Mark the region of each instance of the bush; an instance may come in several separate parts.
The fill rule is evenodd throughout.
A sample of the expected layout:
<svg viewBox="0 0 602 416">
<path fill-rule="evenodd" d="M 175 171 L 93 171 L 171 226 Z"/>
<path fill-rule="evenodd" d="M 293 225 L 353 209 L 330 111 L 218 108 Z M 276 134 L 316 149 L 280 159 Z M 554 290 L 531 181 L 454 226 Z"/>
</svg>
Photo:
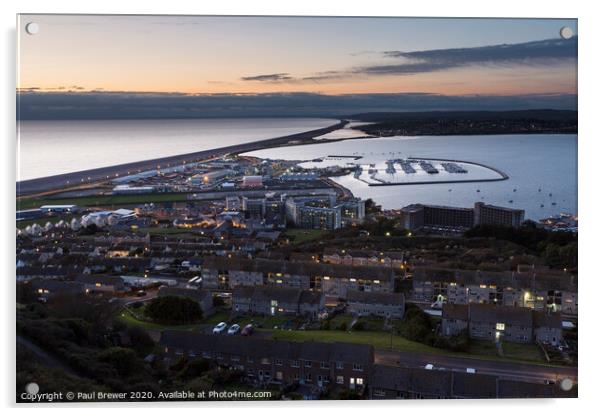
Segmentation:
<svg viewBox="0 0 602 416">
<path fill-rule="evenodd" d="M 136 354 L 134 350 L 127 348 L 117 347 L 113 347 L 103 351 L 98 354 L 99 361 L 106 363 L 112 366 L 117 372 L 123 376 L 129 376 L 135 374 L 141 370 L 143 365 L 141 361 Z"/>
<path fill-rule="evenodd" d="M 200 377 L 211 369 L 211 365 L 209 361 L 204 359 L 195 359 L 195 360 L 188 362 L 180 372 L 179 371 L 178 377 L 185 380 Z"/>
<path fill-rule="evenodd" d="M 192 299 L 172 296 L 153 298 L 148 304 L 144 311 L 145 315 L 154 321 L 162 323 L 191 323 L 201 320 L 203 316 L 202 311 L 198 303 Z"/>
<path fill-rule="evenodd" d="M 401 335 L 411 340 L 424 343 L 428 342 L 427 338 L 432 334 L 432 324 L 429 316 L 420 309 L 414 305 L 408 305 L 404 318 L 398 328 Z"/>
<path fill-rule="evenodd" d="M 130 339 L 133 348 L 140 356 L 144 356 L 152 352 L 155 345 L 155 343 L 148 333 L 144 330 L 138 327 L 131 327 L 126 330 L 126 332 Z"/>
<path fill-rule="evenodd" d="M 356 331 L 361 331 L 365 330 L 365 322 L 361 321 L 357 321 L 353 327 L 351 328 Z"/>
<path fill-rule="evenodd" d="M 341 331 L 347 331 L 347 324 L 346 322 L 342 322 L 338 325 L 337 329 Z"/>
</svg>

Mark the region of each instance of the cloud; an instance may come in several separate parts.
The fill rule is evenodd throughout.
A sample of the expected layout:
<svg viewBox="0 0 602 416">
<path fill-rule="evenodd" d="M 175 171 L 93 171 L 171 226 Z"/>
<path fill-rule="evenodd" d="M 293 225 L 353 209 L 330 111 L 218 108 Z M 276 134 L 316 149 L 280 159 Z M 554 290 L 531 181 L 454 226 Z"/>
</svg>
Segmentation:
<svg viewBox="0 0 602 416">
<path fill-rule="evenodd" d="M 532 66 L 553 64 L 577 58 L 577 36 L 568 40 L 560 39 L 553 39 L 514 44 L 506 44 L 478 47 L 428 50 L 408 52 L 400 51 L 385 51 L 382 56 L 389 58 L 400 59 L 401 63 L 368 66 L 355 69 L 354 73 L 390 75 L 408 75 L 452 69 L 462 67 L 475 66 L 501 66 L 524 65 Z"/>
<path fill-rule="evenodd" d="M 397 75 L 412 75 L 472 66 L 490 66 L 507 67 L 521 65 L 533 66 L 552 65 L 577 59 L 577 36 L 568 40 L 560 39 L 552 39 L 514 44 L 503 44 L 479 47 L 426 50 L 409 52 L 399 51 L 389 51 L 381 52 L 380 56 L 387 59 L 387 63 L 337 70 L 319 72 L 308 76 L 294 76 L 288 73 L 280 73 L 243 77 L 243 81 L 257 81 L 276 82 L 292 84 L 315 83 L 348 79 L 359 76 Z M 350 54 L 355 56 L 376 53 L 370 50 Z M 391 59 L 399 61 L 394 63 L 388 63 Z"/>
<path fill-rule="evenodd" d="M 366 112 L 478 110 L 557 109 L 577 109 L 577 98 L 576 94 L 540 94 L 505 96 L 485 95 L 457 96 L 423 93 L 324 95 L 311 93 L 230 94 L 133 93 L 129 92 L 45 92 L 20 90 L 17 95 L 17 117 L 21 120 L 126 119 L 157 119 L 241 117 L 334 117 Z"/>
<path fill-rule="evenodd" d="M 287 73 L 274 73 L 272 74 L 266 74 L 251 76 L 242 77 L 241 80 L 246 81 L 254 81 L 271 82 L 288 81 L 294 79 Z"/>
</svg>

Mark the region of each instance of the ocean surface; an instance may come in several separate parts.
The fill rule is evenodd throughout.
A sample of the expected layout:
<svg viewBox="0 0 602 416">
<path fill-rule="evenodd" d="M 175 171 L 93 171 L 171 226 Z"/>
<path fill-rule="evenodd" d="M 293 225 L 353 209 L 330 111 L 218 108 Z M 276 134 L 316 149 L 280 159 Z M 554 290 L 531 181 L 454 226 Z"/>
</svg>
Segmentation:
<svg viewBox="0 0 602 416">
<path fill-rule="evenodd" d="M 148 120 L 72 121 L 21 121 L 18 125 L 18 146 L 17 181 L 32 179 L 95 168 L 182 154 L 284 136 L 320 128 L 335 124 L 338 120 L 313 118 L 256 118 L 249 119 Z"/>
<path fill-rule="evenodd" d="M 402 137 L 358 139 L 283 148 L 269 149 L 247 153 L 251 155 L 266 158 L 306 161 L 301 166 L 314 166 L 312 159 L 333 156 L 363 156 L 357 160 L 333 157 L 321 162 L 319 166 L 334 165 L 344 166 L 349 163 L 373 164 L 378 168 L 383 166 L 383 162 L 389 159 L 412 157 L 416 158 L 455 159 L 483 164 L 499 169 L 509 176 L 508 180 L 496 182 L 470 183 L 448 183 L 421 185 L 371 186 L 351 175 L 334 178 L 337 182 L 349 189 L 358 197 L 370 198 L 387 209 L 399 208 L 414 203 L 436 204 L 463 207 L 469 207 L 479 201 L 502 206 L 525 209 L 525 217 L 536 220 L 564 212 L 577 215 L 577 135 L 543 135 L 490 135 Z"/>
</svg>

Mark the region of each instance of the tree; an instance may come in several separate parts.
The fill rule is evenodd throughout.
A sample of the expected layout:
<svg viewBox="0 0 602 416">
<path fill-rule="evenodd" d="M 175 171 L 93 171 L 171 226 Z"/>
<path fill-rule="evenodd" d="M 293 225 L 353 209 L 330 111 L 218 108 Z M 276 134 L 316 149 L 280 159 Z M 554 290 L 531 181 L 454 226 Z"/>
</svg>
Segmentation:
<svg viewBox="0 0 602 416">
<path fill-rule="evenodd" d="M 189 298 L 170 296 L 153 298 L 148 304 L 144 311 L 145 315 L 154 321 L 164 323 L 191 323 L 201 320 L 203 316 L 199 303 Z"/>
<path fill-rule="evenodd" d="M 110 365 L 122 376 L 129 376 L 134 374 L 141 370 L 143 366 L 141 361 L 134 350 L 128 348 L 116 347 L 111 347 L 99 353 L 98 356 L 99 361 L 104 362 Z"/>
</svg>

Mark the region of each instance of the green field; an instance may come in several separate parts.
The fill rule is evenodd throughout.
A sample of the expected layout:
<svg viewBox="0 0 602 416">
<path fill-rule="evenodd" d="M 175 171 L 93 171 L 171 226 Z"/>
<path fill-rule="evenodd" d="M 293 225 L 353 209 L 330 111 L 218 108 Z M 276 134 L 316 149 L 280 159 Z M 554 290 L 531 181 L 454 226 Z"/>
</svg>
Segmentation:
<svg viewBox="0 0 602 416">
<path fill-rule="evenodd" d="M 388 333 L 379 331 L 354 331 L 328 330 L 287 331 L 285 330 L 273 330 L 273 338 L 277 340 L 300 341 L 333 342 L 344 342 L 373 345 L 377 349 L 391 349 L 403 351 L 431 353 L 442 354 L 442 350 L 420 343 L 412 341 L 398 335 L 392 335 Z"/>
<path fill-rule="evenodd" d="M 159 331 L 172 329 L 177 330 L 192 330 L 199 329 L 200 324 L 170 325 L 164 325 L 137 319 L 129 310 L 123 308 L 116 317 L 117 321 L 129 326 L 133 326 L 142 328 L 148 331 Z"/>
<path fill-rule="evenodd" d="M 136 205 L 145 203 L 176 202 L 187 201 L 187 193 L 151 193 L 149 194 L 121 195 L 109 195 L 91 196 L 67 198 L 25 198 L 17 201 L 17 210 L 21 210 L 37 208 L 43 205 L 51 205 L 74 204 L 80 206 L 101 206 L 124 205 Z"/>
<path fill-rule="evenodd" d="M 129 326 L 137 326 L 149 331 L 159 331 L 172 329 L 185 331 L 198 330 L 204 325 L 212 326 L 224 321 L 230 325 L 236 323 L 243 327 L 249 323 L 260 324 L 259 332 L 271 333 L 273 340 L 279 340 L 301 342 L 307 341 L 324 342 L 343 342 L 372 345 L 378 349 L 423 353 L 472 358 L 514 362 L 524 362 L 540 364 L 547 364 L 539 347 L 533 344 L 521 344 L 503 343 L 504 356 L 500 358 L 493 342 L 472 341 L 469 352 L 460 353 L 434 347 L 418 342 L 412 341 L 399 335 L 379 330 L 374 330 L 382 324 L 382 318 L 361 318 L 369 330 L 355 331 L 344 331 L 336 329 L 324 330 L 293 330 L 273 329 L 294 318 L 286 316 L 272 316 L 258 317 L 248 316 L 231 319 L 229 311 L 225 310 L 219 311 L 196 324 L 176 325 L 164 325 L 137 319 L 129 310 L 125 309 L 117 315 L 117 320 Z M 348 327 L 353 318 L 348 315 L 340 315 L 332 319 L 332 329 L 344 321 Z"/>
<path fill-rule="evenodd" d="M 504 343 L 504 358 L 498 355 L 493 343 L 481 342 L 473 342 L 469 353 L 459 353 L 434 347 L 407 339 L 401 336 L 381 331 L 351 331 L 329 330 L 315 330 L 301 331 L 273 330 L 273 339 L 301 342 L 305 341 L 328 342 L 343 342 L 373 345 L 376 349 L 391 349 L 401 351 L 424 353 L 481 359 L 515 362 L 526 362 L 540 364 L 546 364 L 539 348 L 535 345 L 529 345 Z"/>
<path fill-rule="evenodd" d="M 302 244 L 318 239 L 329 233 L 329 231 L 323 230 L 297 229 L 287 229 L 282 236 L 289 239 L 291 245 L 298 245 Z"/>
<path fill-rule="evenodd" d="M 470 344 L 469 353 L 480 356 L 498 357 L 503 360 L 529 361 L 533 362 L 546 363 L 545 358 L 540 348 L 534 344 L 522 344 L 505 342 L 501 345 L 504 353 L 503 357 L 499 357 L 497 349 L 493 342 L 481 341 L 472 340 Z"/>
</svg>

